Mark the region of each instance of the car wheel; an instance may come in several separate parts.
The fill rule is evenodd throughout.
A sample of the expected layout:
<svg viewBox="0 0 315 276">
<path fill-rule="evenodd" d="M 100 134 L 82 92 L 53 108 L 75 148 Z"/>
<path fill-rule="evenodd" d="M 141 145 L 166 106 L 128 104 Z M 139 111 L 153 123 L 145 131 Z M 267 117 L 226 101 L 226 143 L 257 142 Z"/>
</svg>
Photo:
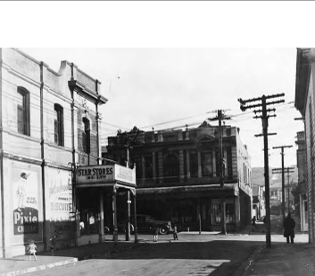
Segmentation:
<svg viewBox="0 0 315 276">
<path fill-rule="evenodd" d="M 134 232 L 134 228 L 133 224 L 130 224 L 130 233 L 133 233 Z M 124 232 L 126 233 L 127 229 L 128 228 L 124 228 Z"/>
<path fill-rule="evenodd" d="M 163 226 L 164 227 L 160 227 L 159 229 L 159 233 L 162 235 L 164 235 L 168 233 L 168 229 L 167 228 Z"/>
</svg>

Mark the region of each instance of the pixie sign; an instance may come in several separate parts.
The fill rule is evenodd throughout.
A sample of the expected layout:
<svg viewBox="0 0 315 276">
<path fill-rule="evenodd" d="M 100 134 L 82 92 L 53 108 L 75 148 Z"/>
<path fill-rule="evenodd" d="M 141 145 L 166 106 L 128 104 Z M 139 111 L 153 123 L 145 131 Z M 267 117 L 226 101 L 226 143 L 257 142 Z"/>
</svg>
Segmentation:
<svg viewBox="0 0 315 276">
<path fill-rule="evenodd" d="M 23 209 L 18 209 L 14 210 L 13 214 L 14 230 L 14 235 L 31 234 L 38 233 L 39 228 L 38 227 L 38 210 L 32 208 L 27 207 Z"/>
<path fill-rule="evenodd" d="M 77 175 L 76 182 L 79 183 L 83 183 L 90 182 L 88 183 L 99 182 L 113 182 L 114 180 L 114 167 L 110 165 L 106 166 L 106 165 L 102 166 L 94 166 L 82 167 L 78 167 L 77 171 Z"/>
</svg>

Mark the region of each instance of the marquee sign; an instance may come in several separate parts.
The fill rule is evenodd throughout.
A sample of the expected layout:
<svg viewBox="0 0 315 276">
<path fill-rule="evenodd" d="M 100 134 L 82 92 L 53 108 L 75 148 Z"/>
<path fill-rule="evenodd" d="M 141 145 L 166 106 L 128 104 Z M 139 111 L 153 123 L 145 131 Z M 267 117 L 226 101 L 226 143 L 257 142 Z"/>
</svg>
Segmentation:
<svg viewBox="0 0 315 276">
<path fill-rule="evenodd" d="M 135 169 L 126 168 L 126 167 L 115 164 L 111 165 L 107 165 L 89 166 L 79 166 L 76 170 L 76 184 L 78 185 L 83 184 L 87 184 L 91 185 L 96 184 L 104 184 L 117 183 L 117 182 L 131 186 L 136 186 L 136 174 Z"/>
</svg>

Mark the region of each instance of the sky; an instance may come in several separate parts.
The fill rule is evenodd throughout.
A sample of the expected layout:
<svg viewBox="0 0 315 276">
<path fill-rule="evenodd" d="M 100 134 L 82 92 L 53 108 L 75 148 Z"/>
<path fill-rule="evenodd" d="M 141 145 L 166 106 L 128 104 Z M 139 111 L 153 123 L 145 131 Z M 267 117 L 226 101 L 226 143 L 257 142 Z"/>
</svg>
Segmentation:
<svg viewBox="0 0 315 276">
<path fill-rule="evenodd" d="M 284 103 L 269 106 L 276 109 L 276 118 L 269 118 L 269 132 L 278 134 L 269 137 L 269 165 L 274 168 L 281 167 L 281 159 L 280 150 L 271 148 L 291 144 L 292 148 L 285 149 L 285 166 L 296 165 L 296 133 L 303 130 L 303 122 L 294 119 L 302 117 L 294 107 L 295 91 L 296 47 L 310 47 L 301 37 L 296 24 L 284 28 L 296 12 L 296 8 L 288 1 L 284 20 L 279 24 L 277 8 L 281 9 L 283 3 L 274 3 L 273 10 L 268 6 L 245 4 L 255 12 L 242 14 L 241 3 L 229 2 L 229 7 L 222 3 L 218 6 L 198 6 L 194 6 L 190 3 L 182 2 L 178 20 L 174 20 L 174 3 L 166 10 L 158 4 L 144 3 L 140 7 L 148 13 L 126 13 L 134 7 L 125 2 L 110 7 L 115 11 L 114 16 L 104 9 L 92 9 L 102 17 L 93 16 L 100 25 L 84 23 L 88 25 L 78 31 L 79 20 L 74 21 L 56 17 L 52 27 L 55 32 L 47 32 L 46 24 L 38 44 L 33 42 L 20 45 L 18 40 L 9 45 L 20 49 L 40 61 L 44 62 L 57 72 L 63 59 L 74 63 L 82 70 L 101 82 L 101 92 L 109 101 L 101 108 L 102 118 L 102 143 L 106 144 L 107 136 L 115 135 L 118 129 L 129 131 L 135 126 L 146 131 L 173 128 L 196 127 L 206 120 L 215 117 L 217 109 L 223 109 L 226 115 L 232 117 L 225 124 L 239 127 L 241 140 L 247 146 L 251 159 L 252 167 L 264 167 L 263 137 L 254 137 L 262 132 L 261 119 L 254 119 L 254 110 L 240 111 L 238 98 L 246 99 L 257 98 L 266 95 L 285 93 Z M 216 10 L 230 20 L 227 24 L 222 24 L 222 18 L 217 15 Z M 253 25 L 251 21 L 256 15 L 265 21 Z M 77 13 L 89 14 L 80 1 L 76 3 L 82 8 Z M 188 20 L 186 14 L 196 12 L 193 22 Z M 295 35 L 296 40 L 284 41 L 288 35 Z M 114 26 L 118 22 L 118 27 L 108 30 L 107 25 Z M 59 23 L 68 27 L 61 29 Z M 55 42 L 54 35 L 61 38 Z M 213 24 L 220 22 L 220 28 Z M 205 25 L 210 16 L 210 24 Z M 95 5 L 103 5 L 95 1 Z M 161 21 L 161 14 L 165 15 Z M 217 125 L 216 121 L 210 124 Z M 234 10 L 238 11 L 236 16 Z"/>
</svg>

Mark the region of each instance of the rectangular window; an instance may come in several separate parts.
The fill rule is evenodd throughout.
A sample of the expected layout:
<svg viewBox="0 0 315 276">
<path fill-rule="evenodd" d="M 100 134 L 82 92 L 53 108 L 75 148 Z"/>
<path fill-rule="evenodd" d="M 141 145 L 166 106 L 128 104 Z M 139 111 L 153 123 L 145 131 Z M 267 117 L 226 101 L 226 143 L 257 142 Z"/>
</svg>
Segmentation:
<svg viewBox="0 0 315 276">
<path fill-rule="evenodd" d="M 153 168 L 152 155 L 149 155 L 145 156 L 145 177 L 148 178 L 152 178 L 153 176 Z"/>
<path fill-rule="evenodd" d="M 235 223 L 235 207 L 233 203 L 226 203 L 225 207 L 226 211 L 226 223 Z"/>
<path fill-rule="evenodd" d="M 212 224 L 220 224 L 221 222 L 222 217 L 221 210 L 221 204 L 219 203 L 215 204 L 212 204 L 212 213 L 211 220 Z"/>
<path fill-rule="evenodd" d="M 212 168 L 212 154 L 210 152 L 206 152 L 201 154 L 202 164 L 202 176 L 212 176 L 213 172 Z"/>
<path fill-rule="evenodd" d="M 198 177 L 198 161 L 197 152 L 195 151 L 191 151 L 189 155 L 190 161 L 190 176 L 193 177 Z"/>
</svg>

